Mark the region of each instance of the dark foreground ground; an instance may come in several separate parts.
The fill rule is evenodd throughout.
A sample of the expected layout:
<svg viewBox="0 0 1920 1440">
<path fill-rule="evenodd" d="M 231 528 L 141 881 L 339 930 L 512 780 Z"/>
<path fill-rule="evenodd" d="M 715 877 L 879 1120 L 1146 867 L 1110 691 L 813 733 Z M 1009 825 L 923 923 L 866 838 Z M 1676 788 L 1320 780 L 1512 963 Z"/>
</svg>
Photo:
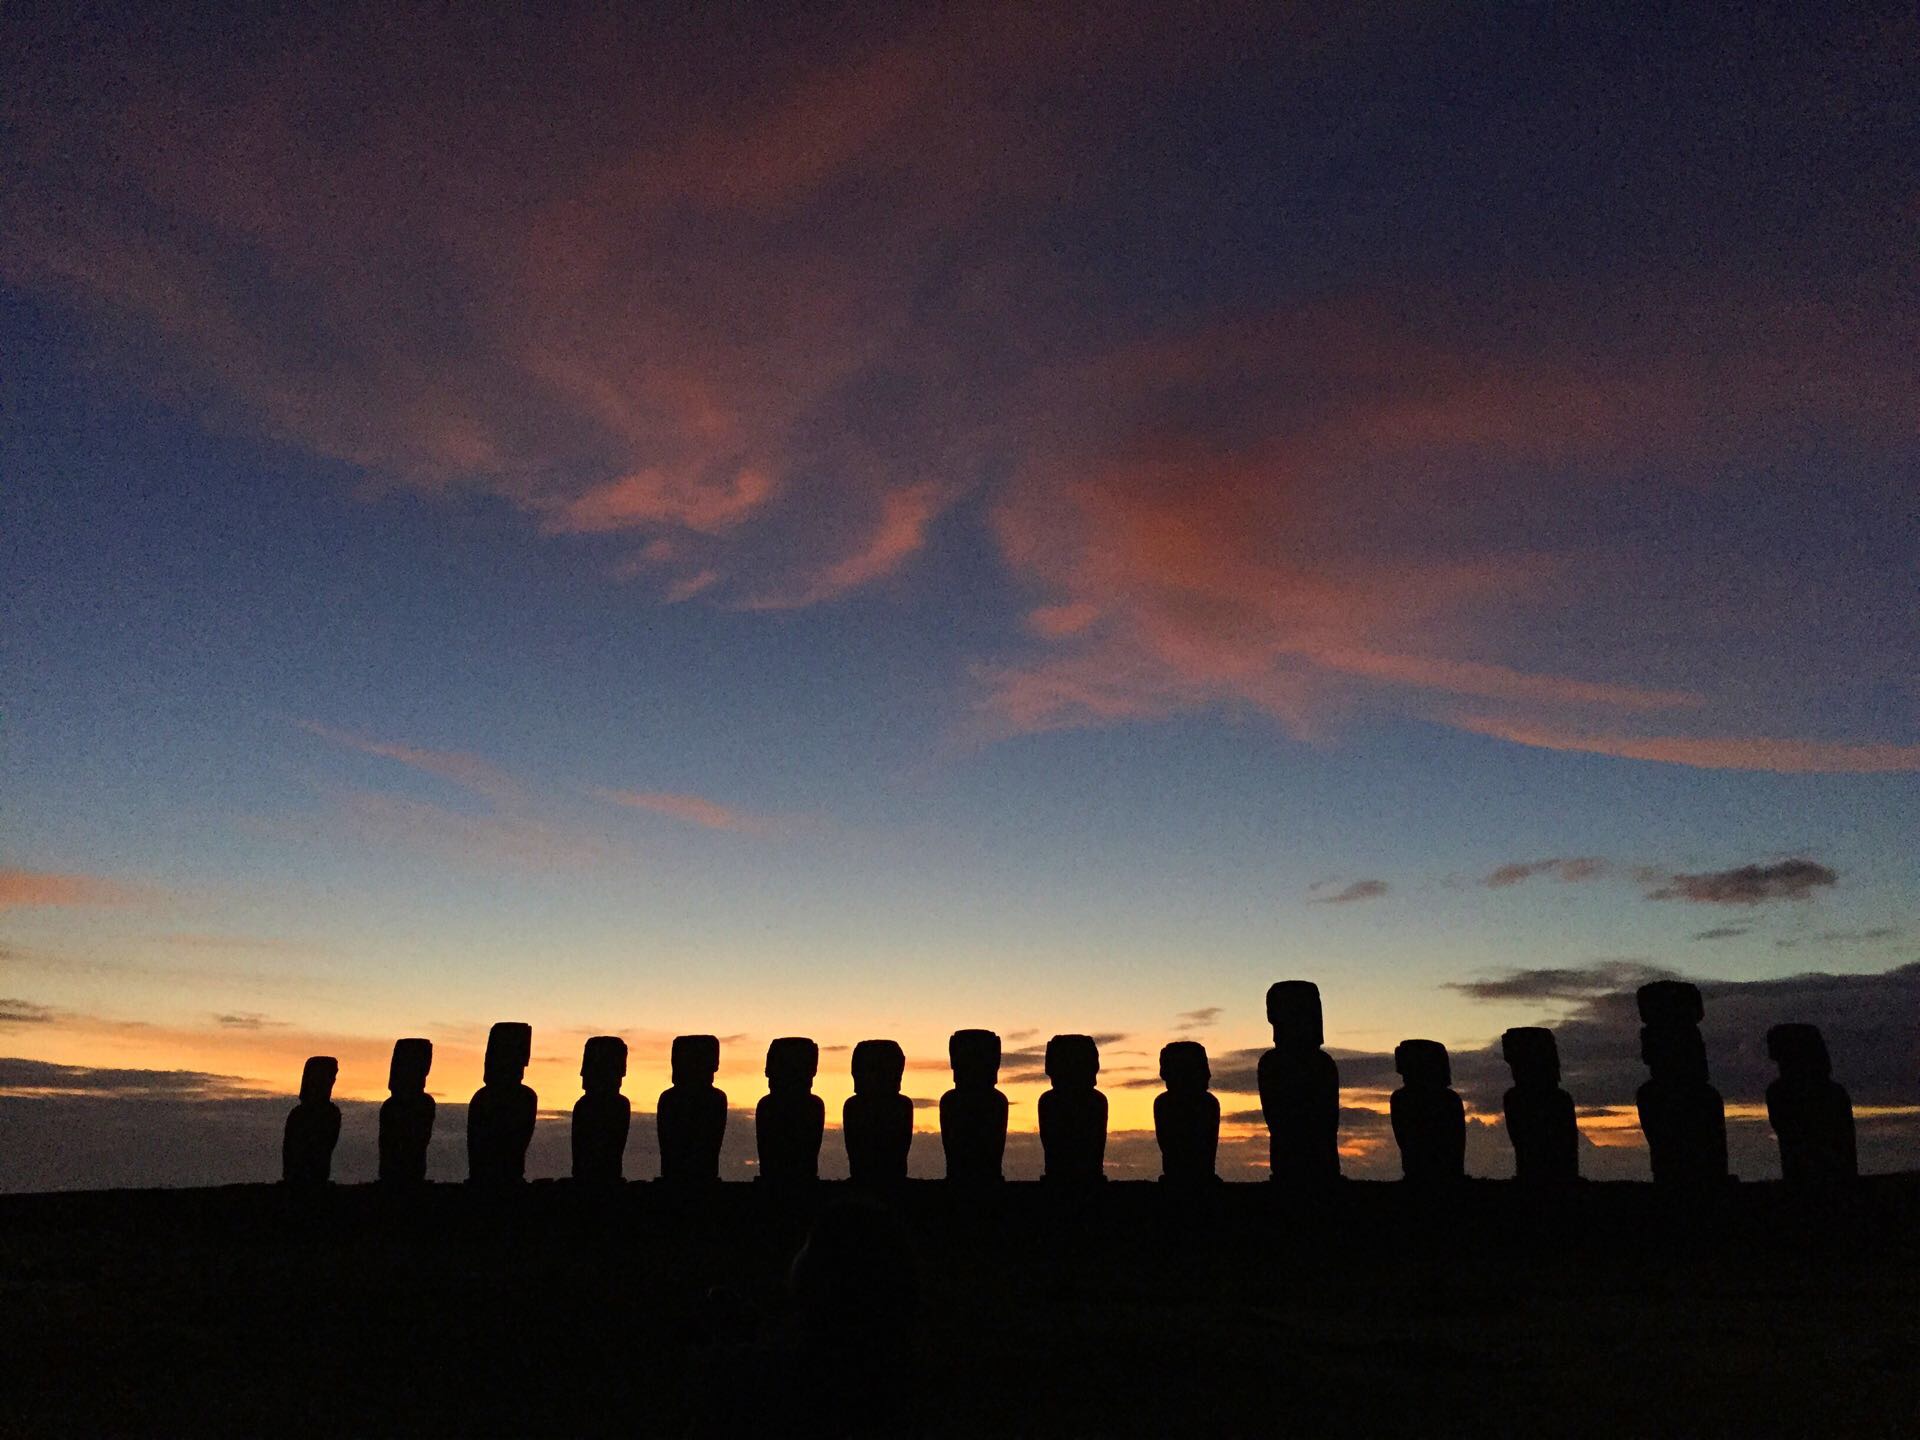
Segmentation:
<svg viewBox="0 0 1920 1440">
<path fill-rule="evenodd" d="M 687 1200 L 647 1184 L 600 1196 L 540 1183 L 501 1202 L 445 1185 L 407 1199 L 347 1186 L 306 1201 L 271 1187 L 0 1197 L 0 1432 L 27 1434 L 805 1434 L 817 1419 L 828 1434 L 880 1396 L 872 1433 L 937 1435 L 1586 1434 L 1920 1434 L 1920 1175 L 1875 1178 L 1845 1196 L 1800 1197 L 1766 1184 L 1681 1199 L 1638 1185 L 1591 1185 L 1551 1198 L 1477 1181 L 1446 1202 L 1393 1185 L 1350 1183 L 1322 1199 L 1290 1202 L 1264 1185 L 1230 1185 L 1186 1201 L 1150 1184 L 1111 1184 L 1085 1201 L 1018 1184 L 981 1198 L 916 1183 L 893 1200 L 894 1219 L 863 1212 L 834 1229 L 832 1273 L 798 1305 L 787 1291 L 787 1268 L 820 1209 L 845 1199 L 844 1185 L 786 1199 L 740 1184 Z"/>
</svg>

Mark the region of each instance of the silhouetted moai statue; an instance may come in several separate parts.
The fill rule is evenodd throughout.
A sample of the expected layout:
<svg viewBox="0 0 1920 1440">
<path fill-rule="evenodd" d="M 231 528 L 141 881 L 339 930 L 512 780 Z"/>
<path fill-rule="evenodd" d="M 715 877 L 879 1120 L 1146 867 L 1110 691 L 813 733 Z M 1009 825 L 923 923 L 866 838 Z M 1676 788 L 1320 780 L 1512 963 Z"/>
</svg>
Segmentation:
<svg viewBox="0 0 1920 1440">
<path fill-rule="evenodd" d="M 1415 1039 L 1401 1042 L 1395 1049 L 1395 1067 L 1404 1084 L 1390 1096 L 1391 1125 L 1401 1156 L 1404 1179 L 1418 1183 L 1464 1179 L 1465 1121 L 1463 1101 L 1451 1087 L 1450 1060 L 1445 1046 L 1432 1040 Z"/>
<path fill-rule="evenodd" d="M 319 1186 L 328 1183 L 332 1156 L 339 1136 L 341 1121 L 340 1112 L 330 1099 L 338 1068 L 336 1058 L 316 1055 L 304 1063 L 298 1103 L 288 1115 L 283 1136 L 283 1181 L 294 1186 Z"/>
<path fill-rule="evenodd" d="M 727 1096 L 713 1084 L 721 1052 L 717 1037 L 710 1035 L 687 1035 L 674 1038 L 671 1051 L 672 1084 L 660 1097 L 656 1115 L 662 1180 L 670 1182 L 713 1182 L 718 1180 L 719 1158 L 727 1120 Z"/>
<path fill-rule="evenodd" d="M 1201 1043 L 1189 1040 L 1167 1043 L 1160 1052 L 1160 1075 L 1166 1090 L 1154 1100 L 1155 1135 L 1163 1160 L 1162 1179 L 1173 1183 L 1217 1180 L 1216 1163 L 1221 1104 L 1209 1090 L 1211 1075 L 1206 1050 Z"/>
<path fill-rule="evenodd" d="M 1506 1124 L 1515 1155 L 1516 1179 L 1529 1183 L 1568 1183 L 1578 1178 L 1578 1134 L 1572 1098 L 1559 1086 L 1560 1066 L 1553 1031 L 1536 1027 L 1515 1027 L 1503 1032 L 1502 1053 L 1515 1081 L 1503 1096 Z"/>
<path fill-rule="evenodd" d="M 1270 1132 L 1270 1177 L 1278 1183 L 1304 1183 L 1338 1179 L 1340 1172 L 1338 1145 L 1340 1083 L 1336 1063 L 1320 1048 L 1324 1041 L 1320 995 L 1314 982 L 1294 980 L 1274 983 L 1266 994 L 1267 1017 L 1273 1028 L 1274 1046 L 1259 1061 L 1258 1080 L 1263 1115 Z"/>
<path fill-rule="evenodd" d="M 531 1026 L 518 1022 L 499 1022 L 491 1027 L 486 1051 L 483 1086 L 472 1096 L 467 1113 L 467 1142 L 470 1183 L 506 1184 L 524 1181 L 526 1152 L 533 1133 L 537 1112 L 537 1095 L 522 1082 L 531 1051 Z"/>
<path fill-rule="evenodd" d="M 785 1036 L 769 1043 L 765 1071 L 770 1092 L 757 1105 L 755 1118 L 759 1178 L 771 1182 L 805 1181 L 817 1178 L 819 1153 L 824 1131 L 824 1104 L 811 1090 L 818 1064 L 818 1046 L 812 1039 Z"/>
<path fill-rule="evenodd" d="M 858 1183 L 880 1184 L 904 1181 L 913 1134 L 913 1103 L 901 1091 L 905 1062 L 904 1050 L 893 1040 L 876 1039 L 857 1042 L 851 1055 L 851 1066 L 855 1090 L 843 1106 L 843 1137 L 848 1158 L 850 1179 Z"/>
<path fill-rule="evenodd" d="M 425 1182 L 427 1157 L 437 1106 L 424 1089 L 432 1064 L 432 1042 L 425 1038 L 407 1038 L 396 1041 L 390 1059 L 389 1096 L 379 1111 L 379 1180 L 392 1184 L 420 1184 Z"/>
<path fill-rule="evenodd" d="M 1045 1070 L 1051 1086 L 1038 1100 L 1038 1119 L 1044 1157 L 1044 1179 L 1051 1182 L 1084 1183 L 1102 1180 L 1108 1109 L 1106 1097 L 1096 1088 L 1099 1065 L 1098 1043 L 1088 1035 L 1063 1034 L 1051 1037 L 1045 1051 Z"/>
<path fill-rule="evenodd" d="M 964 1182 L 1001 1181 L 1008 1117 L 1008 1099 L 996 1087 L 1002 1052 L 998 1034 L 977 1028 L 954 1031 L 948 1045 L 955 1086 L 942 1096 L 939 1107 L 941 1134 L 948 1180 Z"/>
<path fill-rule="evenodd" d="M 1767 1035 L 1768 1055 L 1779 1066 L 1779 1076 L 1765 1091 L 1769 1119 L 1779 1142 L 1783 1180 L 1796 1183 L 1846 1180 L 1858 1176 L 1855 1128 L 1849 1093 L 1831 1077 L 1831 1061 L 1820 1029 L 1810 1024 L 1791 1023 L 1772 1026 Z"/>
<path fill-rule="evenodd" d="M 1728 1177 L 1727 1145 L 1723 1102 L 1710 1082 L 1703 1038 L 1698 1027 L 1704 1013 L 1700 993 L 1693 984 L 1677 981 L 1655 981 L 1639 988 L 1636 999 L 1642 1023 L 1641 1050 L 1651 1076 L 1636 1092 L 1639 1118 L 1648 1146 L 1653 1179 L 1658 1183 L 1696 1183 L 1725 1181 Z"/>
<path fill-rule="evenodd" d="M 571 1133 L 572 1175 L 576 1181 L 607 1184 L 623 1181 L 623 1160 L 630 1127 L 631 1105 L 620 1089 L 627 1070 L 628 1048 L 624 1040 L 616 1036 L 594 1036 L 585 1041 L 581 1072 L 584 1093 L 573 1109 Z"/>
</svg>

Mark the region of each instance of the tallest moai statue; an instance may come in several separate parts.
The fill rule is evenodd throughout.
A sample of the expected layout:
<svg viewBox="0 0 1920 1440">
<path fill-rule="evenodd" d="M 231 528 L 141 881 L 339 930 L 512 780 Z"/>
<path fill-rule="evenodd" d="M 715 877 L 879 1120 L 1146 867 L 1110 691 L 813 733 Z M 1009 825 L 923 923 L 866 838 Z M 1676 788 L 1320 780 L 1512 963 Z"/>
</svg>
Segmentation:
<svg viewBox="0 0 1920 1440">
<path fill-rule="evenodd" d="M 1729 1178 L 1726 1127 L 1722 1098 L 1709 1082 L 1707 1058 L 1699 1025 L 1705 1015 L 1699 989 L 1688 982 L 1662 980 L 1641 986 L 1636 997 L 1642 1023 L 1641 1048 L 1651 1076 L 1637 1091 L 1638 1114 L 1648 1147 L 1653 1180 L 1662 1184 L 1695 1184 L 1724 1181 Z"/>
<path fill-rule="evenodd" d="M 1267 1016 L 1273 1028 L 1274 1047 L 1259 1060 L 1258 1077 L 1262 1109 L 1270 1134 L 1271 1180 L 1297 1185 L 1340 1177 L 1338 1147 L 1339 1076 L 1336 1062 L 1320 1048 L 1324 1037 L 1320 995 L 1313 981 L 1277 981 L 1266 993 Z"/>
</svg>

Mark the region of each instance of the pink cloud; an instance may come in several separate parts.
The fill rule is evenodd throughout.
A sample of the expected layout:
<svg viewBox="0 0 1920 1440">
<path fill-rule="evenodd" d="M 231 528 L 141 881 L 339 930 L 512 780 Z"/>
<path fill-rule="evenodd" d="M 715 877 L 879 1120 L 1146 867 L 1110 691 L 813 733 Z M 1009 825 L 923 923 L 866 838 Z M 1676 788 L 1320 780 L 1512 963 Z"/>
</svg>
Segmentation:
<svg viewBox="0 0 1920 1440">
<path fill-rule="evenodd" d="M 1570 731 L 1473 715 L 1452 715 L 1447 722 L 1462 729 L 1526 746 L 1701 768 L 1795 774 L 1890 773 L 1920 771 L 1920 745 L 1847 742 L 1781 738 L 1706 737 L 1643 737 Z"/>
<path fill-rule="evenodd" d="M 779 825 L 775 817 L 747 812 L 691 794 L 594 789 L 591 793 L 608 803 L 658 814 L 703 828 L 755 835 L 771 834 Z"/>
<path fill-rule="evenodd" d="M 522 788 L 511 776 L 490 762 L 469 753 L 437 750 L 374 739 L 312 721 L 296 721 L 300 728 L 321 738 L 364 754 L 391 760 L 439 777 L 481 795 L 501 799 L 517 796 Z"/>
<path fill-rule="evenodd" d="M 149 890 L 100 877 L 73 873 L 40 872 L 13 868 L 0 868 L 0 908 L 113 906 L 133 904 L 152 896 Z"/>
</svg>

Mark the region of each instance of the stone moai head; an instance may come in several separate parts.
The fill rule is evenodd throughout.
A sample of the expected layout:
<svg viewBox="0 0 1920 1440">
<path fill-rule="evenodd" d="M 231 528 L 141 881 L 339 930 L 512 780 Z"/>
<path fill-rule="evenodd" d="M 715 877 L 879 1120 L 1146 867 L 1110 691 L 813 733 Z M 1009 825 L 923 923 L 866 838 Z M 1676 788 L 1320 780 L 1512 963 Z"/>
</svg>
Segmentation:
<svg viewBox="0 0 1920 1440">
<path fill-rule="evenodd" d="M 952 1033 L 949 1042 L 949 1056 L 956 1087 L 964 1088 L 975 1087 L 990 1088 L 996 1085 L 1002 1056 L 1000 1038 L 997 1033 L 982 1029 L 964 1029 Z"/>
<path fill-rule="evenodd" d="M 671 1048 L 671 1079 L 674 1086 L 706 1087 L 712 1085 L 719 1064 L 720 1046 L 718 1038 L 711 1035 L 682 1035 L 674 1038 Z"/>
<path fill-rule="evenodd" d="M 1778 1065 L 1782 1077 L 1831 1079 L 1832 1070 L 1831 1060 L 1823 1037 L 1817 1026 L 1804 1023 L 1785 1023 L 1769 1028 L 1766 1039 L 1768 1056 Z"/>
<path fill-rule="evenodd" d="M 765 1070 L 770 1090 L 810 1092 L 818 1066 L 819 1051 L 815 1040 L 803 1037 L 782 1037 L 771 1041 L 767 1052 Z"/>
<path fill-rule="evenodd" d="M 1098 1043 L 1089 1035 L 1063 1034 L 1052 1037 L 1047 1044 L 1045 1054 L 1045 1072 L 1054 1087 L 1060 1089 L 1092 1089 L 1096 1086 L 1099 1069 Z"/>
<path fill-rule="evenodd" d="M 1183 1040 L 1168 1043 L 1162 1048 L 1159 1058 L 1159 1071 L 1162 1082 L 1169 1092 L 1191 1094 L 1203 1093 L 1209 1088 L 1211 1077 L 1209 1061 L 1204 1045 L 1197 1041 Z"/>
<path fill-rule="evenodd" d="M 1409 1088 L 1448 1088 L 1451 1084 L 1450 1059 L 1444 1044 L 1427 1039 L 1411 1039 L 1400 1042 L 1395 1049 L 1395 1069 Z"/>
<path fill-rule="evenodd" d="M 1656 1078 L 1664 1080 L 1705 1082 L 1708 1071 L 1704 1041 L 1698 1028 L 1691 1024 L 1668 1025 L 1650 1024 L 1642 1027 L 1640 1034 L 1642 1059 Z"/>
<path fill-rule="evenodd" d="M 590 1093 L 617 1093 L 627 1072 L 628 1048 L 624 1039 L 616 1036 L 594 1036 L 587 1040 L 583 1049 L 581 1076 L 584 1090 Z"/>
<path fill-rule="evenodd" d="M 316 1056 L 307 1059 L 304 1064 L 300 1086 L 300 1103 L 326 1103 L 330 1101 L 332 1089 L 338 1072 L 338 1062 L 334 1057 Z"/>
<path fill-rule="evenodd" d="M 1510 1068 L 1517 1086 L 1557 1086 L 1560 1079 L 1560 1065 L 1555 1038 L 1551 1030 L 1538 1027 L 1515 1027 L 1504 1031 L 1501 1042 L 1503 1059 Z"/>
<path fill-rule="evenodd" d="M 390 1062 L 389 1089 L 392 1094 L 423 1094 L 432 1063 L 432 1042 L 424 1038 L 403 1038 L 395 1042 Z"/>
<path fill-rule="evenodd" d="M 1644 1026 L 1698 1026 L 1704 1018 L 1703 1002 L 1698 988 L 1691 983 L 1672 980 L 1660 980 L 1641 986 L 1636 995 L 1639 1014 Z"/>
<path fill-rule="evenodd" d="M 1324 1042 L 1321 998 L 1315 982 L 1300 980 L 1275 982 L 1267 991 L 1266 1006 L 1276 1045 L 1312 1049 L 1318 1049 Z"/>
<path fill-rule="evenodd" d="M 898 1095 L 901 1091 L 906 1060 L 903 1049 L 894 1040 L 870 1039 L 857 1042 L 851 1054 L 851 1069 L 856 1093 L 862 1095 Z"/>
<path fill-rule="evenodd" d="M 517 1084 L 523 1079 L 531 1051 L 531 1026 L 522 1022 L 498 1022 L 491 1027 L 486 1050 L 483 1075 L 485 1084 Z"/>
</svg>

